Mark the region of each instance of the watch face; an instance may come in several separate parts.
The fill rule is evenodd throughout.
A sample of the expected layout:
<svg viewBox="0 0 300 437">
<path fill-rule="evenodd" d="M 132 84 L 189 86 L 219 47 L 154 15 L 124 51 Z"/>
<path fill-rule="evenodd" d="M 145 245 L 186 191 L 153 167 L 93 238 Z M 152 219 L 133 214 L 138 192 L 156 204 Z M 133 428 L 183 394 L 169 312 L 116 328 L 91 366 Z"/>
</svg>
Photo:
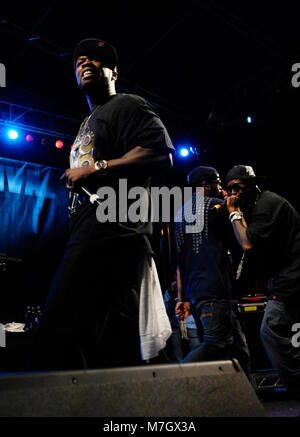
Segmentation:
<svg viewBox="0 0 300 437">
<path fill-rule="evenodd" d="M 96 164 L 96 169 L 99 170 L 105 169 L 107 166 L 107 165 L 106 161 L 102 160 L 100 162 L 99 160 Z"/>
</svg>

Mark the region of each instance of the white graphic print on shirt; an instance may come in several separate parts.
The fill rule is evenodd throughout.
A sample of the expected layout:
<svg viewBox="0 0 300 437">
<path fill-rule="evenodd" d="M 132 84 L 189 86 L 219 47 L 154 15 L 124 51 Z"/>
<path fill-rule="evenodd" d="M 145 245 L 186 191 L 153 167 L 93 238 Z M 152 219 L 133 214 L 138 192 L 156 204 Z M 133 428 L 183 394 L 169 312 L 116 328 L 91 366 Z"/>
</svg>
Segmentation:
<svg viewBox="0 0 300 437">
<path fill-rule="evenodd" d="M 70 155 L 70 168 L 77 168 L 86 165 L 93 165 L 95 161 L 93 156 L 94 142 L 95 144 L 94 133 L 89 129 L 88 122 L 89 117 L 81 126 L 72 148 Z"/>
</svg>

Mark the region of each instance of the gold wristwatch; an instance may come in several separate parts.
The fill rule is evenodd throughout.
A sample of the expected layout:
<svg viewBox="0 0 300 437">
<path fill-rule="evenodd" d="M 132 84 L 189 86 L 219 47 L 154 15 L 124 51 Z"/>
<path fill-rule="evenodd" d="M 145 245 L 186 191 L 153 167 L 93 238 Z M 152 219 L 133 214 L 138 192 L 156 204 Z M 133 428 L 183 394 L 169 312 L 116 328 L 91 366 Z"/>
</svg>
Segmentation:
<svg viewBox="0 0 300 437">
<path fill-rule="evenodd" d="M 94 165 L 95 165 L 96 172 L 97 171 L 102 171 L 107 169 L 108 165 L 106 160 L 99 160 L 101 161 L 96 161 Z"/>
</svg>

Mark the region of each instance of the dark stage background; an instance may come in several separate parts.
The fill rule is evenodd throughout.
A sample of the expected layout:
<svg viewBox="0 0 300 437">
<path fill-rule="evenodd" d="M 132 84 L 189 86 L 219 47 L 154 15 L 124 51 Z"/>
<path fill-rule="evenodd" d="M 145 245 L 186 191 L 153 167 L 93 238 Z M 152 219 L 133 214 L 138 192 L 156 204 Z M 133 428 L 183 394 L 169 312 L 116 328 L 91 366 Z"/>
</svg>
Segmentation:
<svg viewBox="0 0 300 437">
<path fill-rule="evenodd" d="M 177 151 L 174 169 L 153 181 L 153 184 L 184 186 L 188 170 L 197 165 L 215 166 L 223 177 L 234 164 L 252 165 L 257 174 L 267 176 L 267 187 L 285 197 L 300 211 L 298 155 L 300 108 L 300 89 L 291 67 L 300 61 L 300 5 L 294 0 L 283 5 L 268 1 L 264 2 L 216 1 L 209 0 L 163 1 L 154 0 L 142 2 L 129 1 L 72 3 L 62 1 L 26 2 L 1 6 L 0 27 L 0 63 L 4 65 L 6 86 L 0 87 L 0 157 L 50 169 L 53 186 L 59 187 L 59 177 L 68 165 L 69 151 L 82 119 L 88 112 L 88 106 L 76 87 L 71 55 L 74 45 L 83 38 L 95 36 L 111 42 L 119 52 L 119 70 L 118 91 L 139 94 L 149 100 L 158 110 L 170 134 Z M 14 235 L 15 224 L 10 222 L 11 228 L 4 233 L 8 211 L 2 207 L 0 219 L 1 232 L 0 251 L 14 258 L 21 258 L 24 262 L 8 261 L 6 272 L 2 272 L 1 299 L 43 302 L 60 259 L 67 236 L 67 219 L 61 209 L 55 207 L 47 233 L 40 232 L 47 220 L 46 213 L 53 205 L 46 199 L 35 238 L 30 237 L 25 246 Z M 157 252 L 163 288 L 165 287 L 173 256 L 172 235 L 157 225 L 152 242 Z M 19 130 L 19 138 L 14 141 L 7 138 L 7 127 Z M 195 151 L 185 158 L 181 157 L 179 151 L 184 144 Z M 16 223 L 25 215 L 21 209 L 15 217 Z M 58 149 L 54 145 L 57 140 L 63 141 L 64 146 Z M 32 141 L 25 141 L 26 135 L 32 135 Z M 6 194 L 3 190 L 0 194 L 1 202 Z M 7 247 L 8 234 L 11 242 Z"/>
</svg>

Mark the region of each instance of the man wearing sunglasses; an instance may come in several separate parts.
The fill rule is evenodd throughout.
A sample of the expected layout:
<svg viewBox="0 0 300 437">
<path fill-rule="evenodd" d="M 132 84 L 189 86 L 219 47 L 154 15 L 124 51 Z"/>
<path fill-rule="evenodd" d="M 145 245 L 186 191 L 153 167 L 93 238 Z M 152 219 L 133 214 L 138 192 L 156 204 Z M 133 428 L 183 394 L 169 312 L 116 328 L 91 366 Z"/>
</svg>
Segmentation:
<svg viewBox="0 0 300 437">
<path fill-rule="evenodd" d="M 252 274 L 258 279 L 268 279 L 269 294 L 260 332 L 261 338 L 269 358 L 273 365 L 278 371 L 282 381 L 291 394 L 300 400 L 300 349 L 293 341 L 295 330 L 300 321 L 300 218 L 298 213 L 286 199 L 268 190 L 262 190 L 259 186 L 261 178 L 256 176 L 251 166 L 236 165 L 226 175 L 227 207 L 236 238 L 247 257 Z"/>
<path fill-rule="evenodd" d="M 201 214 L 202 210 L 204 219 L 203 229 L 192 233 L 187 232 L 186 227 L 189 217 L 175 223 L 175 235 L 178 266 L 177 271 L 178 301 L 176 308 L 177 317 L 181 320 L 186 319 L 190 311 L 193 313 L 202 338 L 201 344 L 196 347 L 184 358 L 183 363 L 228 359 L 233 357 L 237 358 L 248 377 L 250 368 L 248 347 L 239 322 L 232 308 L 232 283 L 230 263 L 227 251 L 227 242 L 228 226 L 226 206 L 224 205 L 223 192 L 219 175 L 216 169 L 211 167 L 200 166 L 193 169 L 188 176 L 188 183 L 195 189 L 190 206 L 193 213 Z M 203 208 L 197 208 L 197 196 L 202 196 L 196 188 L 203 188 Z M 188 208 L 188 201 L 183 207 L 183 211 Z"/>
</svg>

